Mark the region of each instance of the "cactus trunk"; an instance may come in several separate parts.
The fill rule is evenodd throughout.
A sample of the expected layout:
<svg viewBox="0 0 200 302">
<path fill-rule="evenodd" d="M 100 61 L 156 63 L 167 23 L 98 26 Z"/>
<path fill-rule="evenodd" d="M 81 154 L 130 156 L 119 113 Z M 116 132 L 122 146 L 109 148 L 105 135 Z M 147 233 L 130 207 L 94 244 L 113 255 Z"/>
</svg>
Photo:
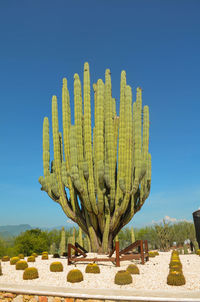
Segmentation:
<svg viewBox="0 0 200 302">
<path fill-rule="evenodd" d="M 91 112 L 92 105 L 89 64 L 85 62 L 83 77 L 83 93 L 78 73 L 74 74 L 74 110 L 71 110 L 66 77 L 63 79 L 62 100 L 63 138 L 59 131 L 58 114 L 58 105 L 56 95 L 52 99 L 52 118 L 54 158 L 50 166 L 49 133 L 49 122 L 47 117 L 44 118 L 43 129 L 43 159 L 44 177 L 40 176 L 39 181 L 42 186 L 41 190 L 45 190 L 51 199 L 60 204 L 67 217 L 79 225 L 79 233 L 78 240 L 81 245 L 87 246 L 88 250 L 106 252 L 112 249 L 114 239 L 122 228 L 126 225 L 141 208 L 150 193 L 151 179 L 151 156 L 149 152 L 149 110 L 147 105 L 142 109 L 142 89 L 137 87 L 135 103 L 132 99 L 132 89 L 127 84 L 125 71 L 121 72 L 119 117 L 116 112 L 116 102 L 112 95 L 111 73 L 107 68 L 105 74 L 105 82 L 101 78 L 93 85 L 94 93 L 94 125 L 92 125 L 93 120 Z M 75 231 L 69 241 L 75 242 Z M 80 230 L 84 232 L 86 236 L 82 241 L 82 234 Z M 74 111 L 74 119 L 70 115 Z M 71 120 L 75 121 L 72 126 Z"/>
</svg>

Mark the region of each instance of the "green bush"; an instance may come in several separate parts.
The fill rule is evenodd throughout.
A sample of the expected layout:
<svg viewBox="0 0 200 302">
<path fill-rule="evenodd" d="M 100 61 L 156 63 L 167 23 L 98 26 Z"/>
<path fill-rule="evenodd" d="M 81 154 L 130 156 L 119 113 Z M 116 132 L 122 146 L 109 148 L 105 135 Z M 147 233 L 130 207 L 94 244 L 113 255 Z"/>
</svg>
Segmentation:
<svg viewBox="0 0 200 302">
<path fill-rule="evenodd" d="M 37 268 L 33 267 L 28 267 L 30 268 L 26 268 L 24 271 L 23 276 L 23 280 L 30 280 L 34 279 L 39 278 L 39 276 Z"/>
<path fill-rule="evenodd" d="M 135 264 L 131 264 L 127 267 L 126 271 L 127 271 L 131 274 L 139 274 L 139 269 Z"/>
<path fill-rule="evenodd" d="M 16 270 L 23 270 L 27 268 L 28 266 L 27 262 L 24 260 L 19 260 L 16 264 Z"/>
<path fill-rule="evenodd" d="M 155 257 L 156 255 L 154 251 L 150 251 L 148 252 L 149 256 L 150 257 Z"/>
<path fill-rule="evenodd" d="M 67 281 L 71 283 L 74 283 L 83 281 L 83 275 L 81 271 L 77 269 L 73 269 L 69 271 L 67 275 Z"/>
<path fill-rule="evenodd" d="M 50 265 L 50 271 L 53 272 L 62 272 L 63 270 L 63 266 L 61 262 L 52 262 Z"/>
<path fill-rule="evenodd" d="M 19 257 L 12 257 L 10 260 L 10 264 L 13 265 L 17 263 L 20 259 Z"/>
<path fill-rule="evenodd" d="M 119 271 L 118 271 L 115 276 L 114 283 L 118 285 L 124 285 L 132 283 L 132 278 L 131 274 L 127 271 L 123 270 Z"/>
<path fill-rule="evenodd" d="M 100 269 L 98 265 L 95 263 L 89 263 L 86 267 L 85 272 L 88 273 L 92 273 L 96 274 L 100 273 Z"/>
</svg>

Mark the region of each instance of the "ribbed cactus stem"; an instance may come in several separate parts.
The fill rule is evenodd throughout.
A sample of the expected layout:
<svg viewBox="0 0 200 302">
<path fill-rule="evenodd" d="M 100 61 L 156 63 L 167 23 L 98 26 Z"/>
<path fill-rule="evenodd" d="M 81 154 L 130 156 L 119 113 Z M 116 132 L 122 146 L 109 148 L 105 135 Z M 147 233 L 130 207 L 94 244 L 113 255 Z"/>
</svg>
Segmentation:
<svg viewBox="0 0 200 302">
<path fill-rule="evenodd" d="M 90 90 L 90 81 L 89 64 L 85 62 L 84 67 L 84 144 L 85 158 L 88 164 L 89 171 L 88 188 L 90 202 L 94 213 L 97 215 L 98 213 L 98 209 L 96 203 L 95 191 L 94 180 L 93 163 L 92 152 L 92 148 L 91 127 L 91 111 Z"/>
<path fill-rule="evenodd" d="M 60 255 L 64 255 L 63 254 L 66 250 L 66 242 L 65 231 L 64 227 L 62 227 L 61 232 L 61 237 L 59 251 Z"/>
<path fill-rule="evenodd" d="M 79 226 L 78 237 L 78 242 L 83 248 L 83 239 L 82 234 L 82 230 Z"/>
<path fill-rule="evenodd" d="M 135 241 L 135 236 L 133 227 L 131 227 L 131 242 L 134 243 Z"/>
</svg>

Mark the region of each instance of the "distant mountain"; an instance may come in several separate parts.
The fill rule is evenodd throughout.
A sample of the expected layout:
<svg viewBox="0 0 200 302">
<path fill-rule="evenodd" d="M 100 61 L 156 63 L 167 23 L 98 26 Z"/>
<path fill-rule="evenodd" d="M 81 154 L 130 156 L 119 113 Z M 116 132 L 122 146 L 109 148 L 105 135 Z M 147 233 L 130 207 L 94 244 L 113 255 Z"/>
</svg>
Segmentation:
<svg viewBox="0 0 200 302">
<path fill-rule="evenodd" d="M 16 236 L 17 236 L 21 233 L 27 231 L 25 230 L 29 230 L 33 228 L 33 227 L 28 224 L 22 224 L 18 225 L 12 225 L 0 226 L 0 237 L 5 238 Z"/>
<path fill-rule="evenodd" d="M 47 227 L 39 227 L 31 226 L 28 224 L 22 224 L 18 225 L 12 225 L 0 226 L 0 238 L 6 238 L 18 236 L 21 233 L 31 229 L 39 228 L 44 231 L 50 231 L 54 229 L 61 230 L 63 226 Z M 74 226 L 72 225 L 67 225 L 63 227 L 66 229 L 66 230 Z"/>
</svg>

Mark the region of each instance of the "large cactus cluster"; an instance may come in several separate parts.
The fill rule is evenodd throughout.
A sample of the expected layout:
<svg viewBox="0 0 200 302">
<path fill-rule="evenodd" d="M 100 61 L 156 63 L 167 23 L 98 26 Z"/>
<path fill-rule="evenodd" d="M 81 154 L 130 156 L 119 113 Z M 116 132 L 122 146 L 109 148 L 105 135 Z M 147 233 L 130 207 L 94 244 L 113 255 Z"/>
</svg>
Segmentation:
<svg viewBox="0 0 200 302">
<path fill-rule="evenodd" d="M 80 80 L 78 74 L 74 74 L 74 126 L 71 121 L 70 96 L 66 78 L 63 79 L 62 98 L 62 110 L 63 136 L 59 130 L 57 96 L 52 96 L 52 121 L 54 156 L 50 167 L 49 133 L 49 122 L 47 117 L 44 118 L 43 129 L 43 159 L 44 177 L 38 178 L 42 188 L 55 202 L 59 203 L 67 216 L 79 225 L 82 230 L 89 236 L 91 245 L 92 251 L 102 251 L 106 252 L 112 248 L 114 238 L 122 227 L 126 225 L 141 208 L 149 194 L 151 181 L 151 156 L 148 150 L 149 140 L 149 110 L 147 105 L 142 109 L 142 89 L 137 87 L 136 101 L 132 101 L 132 89 L 126 82 L 126 71 L 121 72 L 119 117 L 116 112 L 116 102 L 112 95 L 111 74 L 108 68 L 105 72 L 105 80 L 100 79 L 93 85 L 94 95 L 94 127 L 92 127 L 91 116 L 91 90 L 89 64 L 84 63 L 83 94 Z"/>
</svg>

